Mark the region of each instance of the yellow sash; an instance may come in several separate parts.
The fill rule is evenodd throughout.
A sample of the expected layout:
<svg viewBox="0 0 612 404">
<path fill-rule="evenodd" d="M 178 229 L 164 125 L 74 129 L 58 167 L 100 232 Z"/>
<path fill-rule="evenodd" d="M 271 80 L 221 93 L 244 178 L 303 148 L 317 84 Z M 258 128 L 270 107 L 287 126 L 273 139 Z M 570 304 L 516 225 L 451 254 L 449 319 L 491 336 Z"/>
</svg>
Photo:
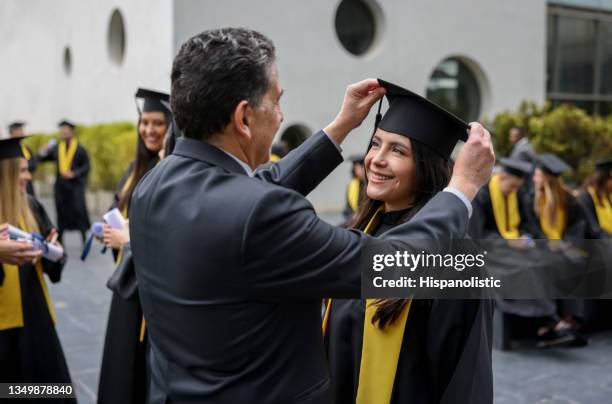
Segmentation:
<svg viewBox="0 0 612 404">
<path fill-rule="evenodd" d="M 505 197 L 499 188 L 499 176 L 494 174 L 489 183 L 489 189 L 493 212 L 498 230 L 504 239 L 516 239 L 520 238 L 520 233 L 518 228 L 521 222 L 521 219 L 518 206 L 518 197 L 516 191 Z"/>
<path fill-rule="evenodd" d="M 588 187 L 588 191 L 593 201 L 595 208 L 596 214 L 600 227 L 608 233 L 612 235 L 612 207 L 609 202 L 608 198 L 599 198 L 594 188 L 592 187 Z M 607 196 L 612 199 L 612 195 Z"/>
<path fill-rule="evenodd" d="M 31 270 L 30 268 L 22 269 L 14 265 L 2 264 L 5 274 L 5 278 L 3 284 L 0 288 L 0 331 L 15 328 L 19 328 L 24 326 L 19 270 Z M 34 268 L 37 274 L 53 323 L 55 323 L 55 314 L 53 305 L 44 279 L 41 259 L 37 259 L 34 264 Z M 25 231 L 30 231 L 25 224 L 24 220 L 20 218 L 19 227 Z"/>
<path fill-rule="evenodd" d="M 27 147 L 26 147 L 23 145 L 21 145 L 21 147 L 22 153 L 25 159 L 29 161 L 31 160 L 31 154 Z"/>
<path fill-rule="evenodd" d="M 58 148 L 58 161 L 59 169 L 60 173 L 64 174 L 71 170 L 72 164 L 77 148 L 78 143 L 76 138 L 72 138 L 69 146 L 67 151 L 66 146 L 66 141 L 60 141 Z"/>
<path fill-rule="evenodd" d="M 357 178 L 353 178 L 350 182 L 347 188 L 347 201 L 353 212 L 356 212 L 358 208 L 359 197 L 360 187 L 360 180 Z"/>
<path fill-rule="evenodd" d="M 550 222 L 549 215 L 544 213 L 544 208 L 546 204 L 546 198 L 542 197 L 539 204 L 540 218 L 540 225 L 542 230 L 546 236 L 550 240 L 561 240 L 565 230 L 566 224 L 566 216 L 565 211 L 560 208 L 561 207 L 557 205 L 555 215 L 556 215 L 554 224 Z"/>
<path fill-rule="evenodd" d="M 396 321 L 382 329 L 371 322 L 377 310 L 374 299 L 367 299 L 364 326 L 363 341 L 356 404 L 388 404 L 391 400 L 397 367 L 403 340 L 404 333 L 412 300 L 409 300 Z M 382 208 L 374 214 L 363 232 L 370 234 L 375 228 L 378 222 Z M 331 298 L 327 307 L 324 319 L 323 329 L 325 334 L 331 308 Z"/>
</svg>

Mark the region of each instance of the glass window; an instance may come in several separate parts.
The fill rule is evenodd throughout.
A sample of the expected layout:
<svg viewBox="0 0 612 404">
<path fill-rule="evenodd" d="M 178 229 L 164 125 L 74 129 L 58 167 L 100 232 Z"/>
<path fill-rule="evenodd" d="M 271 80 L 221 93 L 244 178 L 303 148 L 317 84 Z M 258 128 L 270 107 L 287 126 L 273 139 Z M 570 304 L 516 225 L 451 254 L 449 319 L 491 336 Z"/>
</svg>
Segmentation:
<svg viewBox="0 0 612 404">
<path fill-rule="evenodd" d="M 481 101 L 480 89 L 476 78 L 468 66 L 458 59 L 450 58 L 441 62 L 435 69 L 431 76 L 427 86 L 427 98 L 440 105 L 467 121 L 473 121 L 478 119 L 480 113 Z"/>
<path fill-rule="evenodd" d="M 111 60 L 115 65 L 119 66 L 123 62 L 125 51 L 125 30 L 123 18 L 119 10 L 115 9 L 111 16 L 108 29 L 108 53 Z"/>
<path fill-rule="evenodd" d="M 612 95 L 612 21 L 600 21 L 600 38 L 601 42 L 600 47 L 601 62 L 600 67 L 600 82 L 601 84 L 600 93 L 610 95 Z"/>
<path fill-rule="evenodd" d="M 559 46 L 559 69 L 560 74 L 559 81 L 559 91 L 569 93 L 592 93 L 594 90 L 593 86 L 595 69 L 595 20 L 565 16 L 559 16 L 558 36 Z"/>
<path fill-rule="evenodd" d="M 337 35 L 341 43 L 347 51 L 355 55 L 362 55 L 369 50 L 374 42 L 376 31 L 376 19 L 373 11 L 371 7 L 366 1 L 360 0 L 343 0 L 339 5 L 336 12 L 335 21 L 335 26 Z"/>
<path fill-rule="evenodd" d="M 548 92 L 555 91 L 557 90 L 555 80 L 556 77 L 555 72 L 555 62 L 557 42 L 557 31 L 556 31 L 558 19 L 557 15 L 549 15 L 547 21 L 547 64 L 546 87 Z"/>
</svg>

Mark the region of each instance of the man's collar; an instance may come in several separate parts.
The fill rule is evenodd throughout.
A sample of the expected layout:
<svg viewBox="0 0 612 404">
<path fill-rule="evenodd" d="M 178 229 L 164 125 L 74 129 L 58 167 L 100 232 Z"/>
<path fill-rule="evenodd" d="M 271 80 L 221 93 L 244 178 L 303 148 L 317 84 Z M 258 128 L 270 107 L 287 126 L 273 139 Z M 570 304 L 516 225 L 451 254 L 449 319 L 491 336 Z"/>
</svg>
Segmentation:
<svg viewBox="0 0 612 404">
<path fill-rule="evenodd" d="M 215 166 L 219 166 L 227 171 L 237 174 L 245 174 L 250 175 L 250 166 L 248 170 L 243 166 L 247 164 L 241 161 L 234 156 L 217 147 L 205 142 L 184 137 L 180 137 L 177 141 L 175 148 L 172 154 L 190 158 L 209 163 Z"/>
</svg>

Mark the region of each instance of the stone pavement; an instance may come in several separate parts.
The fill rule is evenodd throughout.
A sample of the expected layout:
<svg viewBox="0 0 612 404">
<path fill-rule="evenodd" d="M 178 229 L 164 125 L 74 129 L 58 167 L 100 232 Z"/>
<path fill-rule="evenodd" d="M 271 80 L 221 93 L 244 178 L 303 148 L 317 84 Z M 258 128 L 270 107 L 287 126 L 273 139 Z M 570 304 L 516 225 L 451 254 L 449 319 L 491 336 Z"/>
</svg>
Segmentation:
<svg viewBox="0 0 612 404">
<path fill-rule="evenodd" d="M 612 331 L 594 334 L 587 348 L 539 350 L 530 349 L 508 352 L 495 351 L 493 361 L 495 380 L 495 404 L 519 404 L 523 403 L 544 404 L 601 404 L 612 403 Z M 87 261 L 83 263 L 79 260 L 81 240 L 78 234 L 74 232 L 66 235 L 66 243 L 70 259 L 65 269 L 62 282 L 50 286 L 57 313 L 57 327 L 72 376 L 79 403 L 84 404 L 95 403 L 103 344 L 110 294 L 105 284 L 113 269 L 111 253 L 100 254 L 100 244 L 94 245 Z M 338 215 L 324 215 L 325 219 L 333 223 L 338 223 Z M 49 201 L 44 201 L 52 218 L 55 212 Z"/>
</svg>

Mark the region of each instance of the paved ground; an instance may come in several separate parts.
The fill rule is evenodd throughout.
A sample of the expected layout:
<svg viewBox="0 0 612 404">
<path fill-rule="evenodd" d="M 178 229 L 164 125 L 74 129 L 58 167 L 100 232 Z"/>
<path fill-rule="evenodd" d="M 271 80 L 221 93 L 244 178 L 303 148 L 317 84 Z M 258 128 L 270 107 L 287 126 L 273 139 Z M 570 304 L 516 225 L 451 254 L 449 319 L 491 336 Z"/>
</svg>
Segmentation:
<svg viewBox="0 0 612 404">
<path fill-rule="evenodd" d="M 593 335 L 589 347 L 579 349 L 549 350 L 526 349 L 512 352 L 494 352 L 495 404 L 545 403 L 550 404 L 597 404 L 612 403 L 612 331 Z M 95 246 L 85 264 L 78 260 L 81 242 L 77 233 L 66 234 L 68 253 L 72 257 L 65 269 L 62 283 L 50 287 L 57 311 L 57 326 L 74 382 L 80 404 L 89 404 L 95 402 L 102 349 L 110 295 L 105 284 L 113 268 L 111 254 L 101 255 L 99 246 Z M 326 215 L 326 220 L 336 223 L 338 216 Z M 53 208 L 48 211 L 53 216 Z"/>
</svg>

